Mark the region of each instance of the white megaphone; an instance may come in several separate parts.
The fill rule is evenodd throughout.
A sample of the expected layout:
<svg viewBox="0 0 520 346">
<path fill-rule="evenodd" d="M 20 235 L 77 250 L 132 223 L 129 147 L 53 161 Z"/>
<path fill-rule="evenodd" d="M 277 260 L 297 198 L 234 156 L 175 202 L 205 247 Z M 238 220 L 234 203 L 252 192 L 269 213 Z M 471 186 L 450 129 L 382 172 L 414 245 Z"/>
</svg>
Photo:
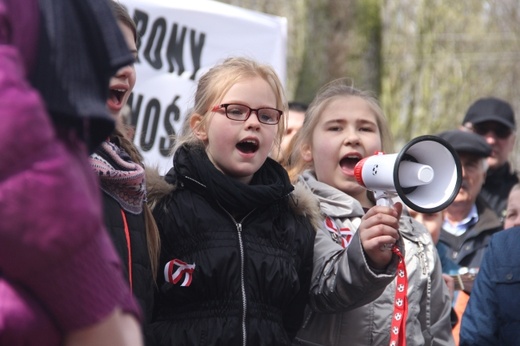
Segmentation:
<svg viewBox="0 0 520 346">
<path fill-rule="evenodd" d="M 390 205 L 391 199 L 397 196 L 411 209 L 424 213 L 431 213 L 439 211 L 447 207 L 454 199 L 459 191 L 461 183 L 461 166 L 459 158 L 452 146 L 440 137 L 427 135 L 415 138 L 405 145 L 403 149 L 397 154 L 385 154 L 381 153 L 365 158 L 357 163 L 354 170 L 356 179 L 359 184 L 374 192 L 376 200 L 378 205 Z"/>
</svg>

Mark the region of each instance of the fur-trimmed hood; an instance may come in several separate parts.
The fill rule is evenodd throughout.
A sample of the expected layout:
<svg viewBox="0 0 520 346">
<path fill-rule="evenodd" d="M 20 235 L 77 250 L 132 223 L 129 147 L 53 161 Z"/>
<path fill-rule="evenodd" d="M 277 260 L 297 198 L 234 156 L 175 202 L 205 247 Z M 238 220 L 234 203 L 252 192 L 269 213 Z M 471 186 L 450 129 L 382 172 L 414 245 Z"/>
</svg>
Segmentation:
<svg viewBox="0 0 520 346">
<path fill-rule="evenodd" d="M 312 224 L 314 229 L 317 229 L 321 223 L 322 217 L 320 213 L 319 202 L 310 190 L 301 183 L 297 183 L 294 187 L 294 191 L 291 193 L 289 201 L 291 209 L 296 213 L 294 214 L 306 216 Z M 147 197 L 147 202 L 152 210 L 160 200 L 176 189 L 176 185 L 170 184 L 165 181 L 164 177 L 160 175 L 157 168 L 146 167 Z"/>
<path fill-rule="evenodd" d="M 164 177 L 160 175 L 157 167 L 145 167 L 146 180 L 147 192 L 147 203 L 152 211 L 159 201 L 170 193 L 177 187 L 165 181 Z"/>
<path fill-rule="evenodd" d="M 294 185 L 294 191 L 291 193 L 290 204 L 291 209 L 297 214 L 306 216 L 309 220 L 316 231 L 322 223 L 322 216 L 320 210 L 319 202 L 315 195 L 302 183 L 299 182 Z"/>
</svg>

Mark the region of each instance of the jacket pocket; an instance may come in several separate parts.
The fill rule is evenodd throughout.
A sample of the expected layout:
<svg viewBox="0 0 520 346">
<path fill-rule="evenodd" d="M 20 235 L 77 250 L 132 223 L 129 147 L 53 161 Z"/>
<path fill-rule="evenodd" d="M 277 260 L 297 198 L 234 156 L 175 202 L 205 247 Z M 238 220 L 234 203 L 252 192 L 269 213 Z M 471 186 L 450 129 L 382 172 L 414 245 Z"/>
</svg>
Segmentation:
<svg viewBox="0 0 520 346">
<path fill-rule="evenodd" d="M 494 269 L 496 274 L 493 276 L 493 280 L 497 285 L 504 284 L 520 284 L 520 268 L 512 266 L 498 266 Z"/>
</svg>

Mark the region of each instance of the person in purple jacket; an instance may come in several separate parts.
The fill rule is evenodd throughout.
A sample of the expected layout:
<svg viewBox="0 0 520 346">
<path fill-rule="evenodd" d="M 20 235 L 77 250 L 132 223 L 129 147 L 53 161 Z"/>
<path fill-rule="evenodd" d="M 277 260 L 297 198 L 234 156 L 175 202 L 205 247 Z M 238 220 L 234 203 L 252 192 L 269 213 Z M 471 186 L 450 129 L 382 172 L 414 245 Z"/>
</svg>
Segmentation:
<svg viewBox="0 0 520 346">
<path fill-rule="evenodd" d="M 99 191 L 87 155 L 112 131 L 114 124 L 106 109 L 109 78 L 120 68 L 133 60 L 106 0 L 0 0 L 0 240 L 0 345 L 143 345 L 139 324 L 140 312 L 121 274 L 120 262 L 103 225 Z"/>
</svg>

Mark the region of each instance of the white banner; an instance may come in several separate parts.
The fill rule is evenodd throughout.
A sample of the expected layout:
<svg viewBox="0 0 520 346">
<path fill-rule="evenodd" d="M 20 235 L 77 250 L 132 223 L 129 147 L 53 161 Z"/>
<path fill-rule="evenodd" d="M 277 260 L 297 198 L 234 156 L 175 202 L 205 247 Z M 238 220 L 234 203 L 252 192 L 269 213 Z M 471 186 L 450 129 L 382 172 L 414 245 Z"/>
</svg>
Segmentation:
<svg viewBox="0 0 520 346">
<path fill-rule="evenodd" d="M 193 105 L 193 97 L 198 79 L 212 66 L 230 56 L 246 56 L 271 65 L 277 72 L 281 80 L 285 82 L 286 68 L 287 20 L 283 18 L 252 11 L 210 0 L 120 0 L 127 8 L 131 17 L 135 20 L 140 41 L 136 65 L 137 81 L 129 102 L 136 125 L 136 134 L 134 142 L 140 150 L 147 165 L 157 166 L 163 175 L 172 165 L 169 151 L 172 145 L 171 136 L 180 131 L 187 112 Z"/>
</svg>

